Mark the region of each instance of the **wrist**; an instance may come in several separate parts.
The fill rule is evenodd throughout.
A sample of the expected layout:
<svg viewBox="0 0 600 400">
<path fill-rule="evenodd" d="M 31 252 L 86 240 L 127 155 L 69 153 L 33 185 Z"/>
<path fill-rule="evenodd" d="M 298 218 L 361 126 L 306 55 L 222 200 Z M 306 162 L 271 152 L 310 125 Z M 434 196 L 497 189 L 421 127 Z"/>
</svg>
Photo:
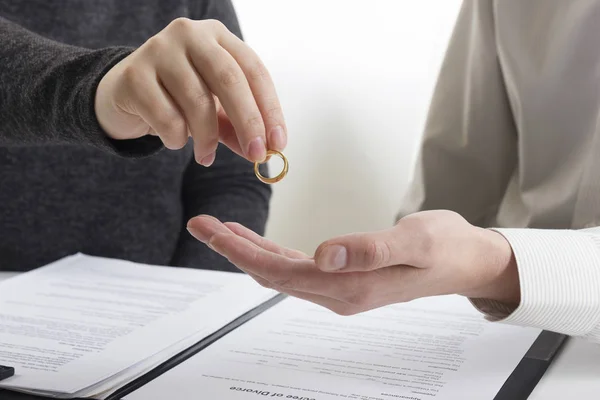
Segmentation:
<svg viewBox="0 0 600 400">
<path fill-rule="evenodd" d="M 484 262 L 473 267 L 477 269 L 486 268 L 480 275 L 487 277 L 480 287 L 468 294 L 468 297 L 492 300 L 516 307 L 520 302 L 520 286 L 518 269 L 515 257 L 511 246 L 507 239 L 501 234 L 491 229 L 476 228 L 480 230 L 481 239 L 480 244 Z"/>
</svg>

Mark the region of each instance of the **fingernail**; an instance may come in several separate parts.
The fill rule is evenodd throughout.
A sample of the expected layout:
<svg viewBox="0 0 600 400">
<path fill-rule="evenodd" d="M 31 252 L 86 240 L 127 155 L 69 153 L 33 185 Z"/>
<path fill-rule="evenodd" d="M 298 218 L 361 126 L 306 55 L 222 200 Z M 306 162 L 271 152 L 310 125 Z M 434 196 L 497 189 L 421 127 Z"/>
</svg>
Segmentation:
<svg viewBox="0 0 600 400">
<path fill-rule="evenodd" d="M 332 245 L 325 249 L 322 256 L 324 261 L 323 269 L 327 271 L 336 271 L 341 269 L 345 267 L 347 262 L 347 252 L 346 248 L 340 245 Z"/>
<path fill-rule="evenodd" d="M 256 137 L 250 142 L 248 150 L 248 155 L 251 160 L 255 162 L 262 162 L 266 157 L 266 147 L 264 139 L 261 137 Z"/>
<path fill-rule="evenodd" d="M 287 143 L 286 142 L 286 136 L 285 136 L 283 128 L 281 126 L 277 126 L 271 130 L 270 137 L 270 143 L 272 147 L 273 148 L 277 150 L 283 150 L 285 147 Z"/>
<path fill-rule="evenodd" d="M 212 152 L 212 153 L 208 155 L 201 159 L 200 164 L 206 167 L 210 167 L 214 162 L 216 157 L 216 153 L 214 152 Z"/>
<path fill-rule="evenodd" d="M 209 239 L 208 236 L 204 235 L 198 230 L 191 228 L 188 226 L 186 228 L 191 235 L 196 239 L 204 243 Z"/>
</svg>

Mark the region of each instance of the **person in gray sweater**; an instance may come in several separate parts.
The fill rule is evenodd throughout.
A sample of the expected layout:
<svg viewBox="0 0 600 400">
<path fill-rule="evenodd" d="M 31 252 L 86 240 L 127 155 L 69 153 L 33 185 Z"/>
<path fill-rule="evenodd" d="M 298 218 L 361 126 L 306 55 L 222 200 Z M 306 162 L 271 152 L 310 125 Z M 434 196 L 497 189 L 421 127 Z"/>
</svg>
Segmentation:
<svg viewBox="0 0 600 400">
<path fill-rule="evenodd" d="M 186 229 L 187 220 L 199 214 L 210 214 L 222 220 L 237 221 L 262 235 L 267 220 L 271 190 L 254 176 L 253 163 L 264 160 L 267 149 L 283 150 L 286 143 L 286 127 L 273 84 L 265 67 L 244 41 L 230 0 L 132 0 L 125 2 L 66 0 L 59 2 L 40 0 L 0 0 L 0 270 L 27 271 L 77 252 L 153 264 L 236 271 L 236 267 L 192 237 Z M 263 164 L 261 174 L 268 174 Z"/>
</svg>

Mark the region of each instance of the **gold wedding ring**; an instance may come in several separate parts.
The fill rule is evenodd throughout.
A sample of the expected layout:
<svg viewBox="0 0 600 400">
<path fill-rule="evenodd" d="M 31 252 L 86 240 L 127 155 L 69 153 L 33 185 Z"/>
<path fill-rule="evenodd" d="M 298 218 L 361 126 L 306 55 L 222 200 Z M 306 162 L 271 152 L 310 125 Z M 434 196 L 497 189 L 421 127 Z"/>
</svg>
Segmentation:
<svg viewBox="0 0 600 400">
<path fill-rule="evenodd" d="M 286 158 L 281 152 L 273 150 L 268 150 L 266 159 L 262 162 L 255 162 L 254 167 L 254 172 L 258 179 L 264 183 L 268 184 L 272 184 L 276 183 L 280 181 L 287 175 L 289 167 L 288 162 Z M 271 178 L 265 177 L 260 173 L 259 169 L 259 165 L 265 163 L 269 161 L 272 155 L 276 155 L 282 159 L 284 164 L 283 169 L 277 176 Z"/>
</svg>

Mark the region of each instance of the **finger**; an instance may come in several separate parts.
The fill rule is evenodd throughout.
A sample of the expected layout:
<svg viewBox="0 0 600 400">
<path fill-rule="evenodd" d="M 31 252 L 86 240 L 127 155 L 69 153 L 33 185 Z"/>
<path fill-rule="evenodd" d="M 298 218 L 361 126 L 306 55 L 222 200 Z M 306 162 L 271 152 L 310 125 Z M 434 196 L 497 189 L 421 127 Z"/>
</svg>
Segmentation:
<svg viewBox="0 0 600 400">
<path fill-rule="evenodd" d="M 266 250 L 292 258 L 303 259 L 309 259 L 309 256 L 299 251 L 283 247 L 265 238 L 251 230 L 238 223 L 232 222 L 226 222 L 225 225 L 230 231 L 250 241 L 260 247 Z"/>
<path fill-rule="evenodd" d="M 369 271 L 389 266 L 404 264 L 411 265 L 412 258 L 411 247 L 414 242 L 410 235 L 401 232 L 395 227 L 387 230 L 367 233 L 355 233 L 329 240 L 320 245 L 315 254 L 315 260 L 317 265 L 321 270 L 330 272 L 339 271 Z"/>
<path fill-rule="evenodd" d="M 248 81 L 265 123 L 265 128 L 267 133 L 268 147 L 275 150 L 283 151 L 287 143 L 287 130 L 281 105 L 272 79 L 268 70 L 255 52 L 239 38 L 228 32 L 219 37 L 219 42 L 223 48 L 230 53 L 241 67 Z"/>
<path fill-rule="evenodd" d="M 145 74 L 136 70 L 129 79 L 126 80 L 129 84 L 125 91 L 130 98 L 131 106 L 135 111 L 150 127 L 160 138 L 164 145 L 171 150 L 181 149 L 185 146 L 188 140 L 188 129 L 186 121 L 173 100 L 154 73 L 149 73 Z"/>
<path fill-rule="evenodd" d="M 352 304 L 367 304 L 375 303 L 376 298 L 381 294 L 383 285 L 389 285 L 389 281 L 382 280 L 377 273 L 373 272 L 368 273 L 358 272 L 343 274 L 333 274 L 321 271 L 315 267 L 313 260 L 309 259 L 293 259 L 264 249 L 244 238 L 232 233 L 217 233 L 211 237 L 208 243 L 212 249 L 225 257 L 233 264 L 248 274 L 253 274 L 266 280 L 274 287 L 287 291 L 291 290 L 324 296 Z"/>
<path fill-rule="evenodd" d="M 214 161 L 219 140 L 216 107 L 213 94 L 186 57 L 182 55 L 179 57 L 162 60 L 162 65 L 157 66 L 157 72 L 163 85 L 182 111 L 193 139 L 195 158 L 198 163 L 207 167 L 211 165 Z"/>
<path fill-rule="evenodd" d="M 217 118 L 218 122 L 219 138 L 220 142 L 224 144 L 235 153 L 244 158 L 246 157 L 237 137 L 237 135 L 232 123 L 217 99 L 216 98 L 217 106 Z"/>
<path fill-rule="evenodd" d="M 279 287 L 306 291 L 318 294 L 325 291 L 327 284 L 331 284 L 331 279 L 339 274 L 327 274 L 315 268 L 313 260 L 309 259 L 295 259 L 267 250 L 232 232 L 230 233 L 218 233 L 212 236 L 208 242 L 212 249 L 222 255 L 239 268 L 246 272 L 259 276 L 264 279 Z"/>
<path fill-rule="evenodd" d="M 315 268 L 313 260 L 309 259 L 296 259 L 264 249 L 249 240 L 230 231 L 229 233 L 219 232 L 210 237 L 208 244 L 217 252 L 229 259 L 230 262 L 250 273 L 260 276 L 265 279 L 278 286 L 284 287 L 288 287 L 291 281 L 301 277 L 308 277 L 309 274 L 315 275 L 319 274 L 324 275 L 324 273 Z"/>
<path fill-rule="evenodd" d="M 242 70 L 233 57 L 224 49 L 216 43 L 209 51 L 206 46 L 192 46 L 191 51 L 192 62 L 212 92 L 216 94 L 231 120 L 236 132 L 240 144 L 246 158 L 253 162 L 262 162 L 266 157 L 266 149 L 265 126 L 263 119 L 247 80 Z"/>
<path fill-rule="evenodd" d="M 188 223 L 187 227 L 191 234 L 198 240 L 205 243 L 209 241 L 211 237 L 218 233 L 233 233 L 248 240 L 258 246 L 266 250 L 274 253 L 283 255 L 287 257 L 301 259 L 310 259 L 307 255 L 301 252 L 284 248 L 271 241 L 266 239 L 249 229 L 238 223 L 232 222 L 221 223 L 218 219 L 208 215 L 201 215 L 191 219 Z"/>
<path fill-rule="evenodd" d="M 225 257 L 245 273 L 261 278 L 264 285 L 279 291 L 306 299 L 313 295 L 329 298 L 350 305 L 349 312 L 359 312 L 389 304 L 408 301 L 415 298 L 438 293 L 436 287 L 440 283 L 434 278 L 424 276 L 429 270 L 401 266 L 389 267 L 367 272 L 352 272 L 341 274 L 334 274 L 320 271 L 315 266 L 312 260 L 294 259 L 268 251 L 242 237 L 232 233 L 218 233 L 211 237 L 209 244 L 212 249 Z"/>
<path fill-rule="evenodd" d="M 202 215 L 193 218 L 188 221 L 187 228 L 191 235 L 201 242 L 207 243 L 213 235 L 220 233 L 225 233 L 232 234 L 233 232 L 216 218 L 206 215 Z"/>
</svg>

